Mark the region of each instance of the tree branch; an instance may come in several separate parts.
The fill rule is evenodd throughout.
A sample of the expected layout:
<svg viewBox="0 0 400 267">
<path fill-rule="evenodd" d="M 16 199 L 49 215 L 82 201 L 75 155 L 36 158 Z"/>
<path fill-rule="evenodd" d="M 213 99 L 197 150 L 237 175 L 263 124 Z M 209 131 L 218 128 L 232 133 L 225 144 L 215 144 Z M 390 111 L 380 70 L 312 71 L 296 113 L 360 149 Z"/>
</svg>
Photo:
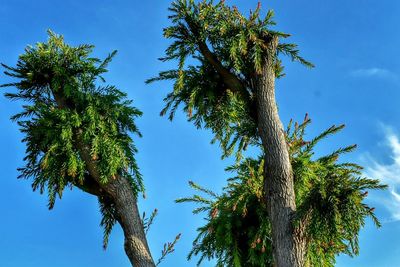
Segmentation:
<svg viewBox="0 0 400 267">
<path fill-rule="evenodd" d="M 79 182 L 73 182 L 71 181 L 72 184 L 80 189 L 85 192 L 98 197 L 103 196 L 105 192 L 90 174 L 85 174 L 84 180 L 82 182 L 78 181 Z"/>
<path fill-rule="evenodd" d="M 224 66 L 214 53 L 210 50 L 205 41 L 200 38 L 199 28 L 193 20 L 188 16 L 186 16 L 185 19 L 190 31 L 193 35 L 196 43 L 199 49 L 199 51 L 203 56 L 214 68 L 217 72 L 223 79 L 224 83 L 234 92 L 238 93 L 246 102 L 250 103 L 250 95 L 243 83 L 237 76 Z"/>
</svg>

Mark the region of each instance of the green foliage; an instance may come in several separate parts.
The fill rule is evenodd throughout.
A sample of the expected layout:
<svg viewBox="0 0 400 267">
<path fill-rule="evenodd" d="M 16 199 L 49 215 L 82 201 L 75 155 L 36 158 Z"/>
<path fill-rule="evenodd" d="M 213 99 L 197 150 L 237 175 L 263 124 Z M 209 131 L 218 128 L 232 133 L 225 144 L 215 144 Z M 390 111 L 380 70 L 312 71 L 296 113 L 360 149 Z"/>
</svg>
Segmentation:
<svg viewBox="0 0 400 267">
<path fill-rule="evenodd" d="M 41 193 L 47 191 L 49 198 L 49 209 L 53 208 L 57 195 L 61 198 L 63 190 L 67 187 L 76 186 L 86 191 L 85 182 L 89 174 L 86 164 L 79 151 L 78 146 L 90 148 L 90 156 L 96 163 L 101 179 L 101 183 L 107 183 L 117 175 L 121 175 L 130 181 L 135 194 L 145 189 L 134 157 L 136 150 L 130 133 L 140 134 L 133 120 L 142 113 L 131 105 L 131 101 L 126 99 L 126 94 L 120 91 L 116 87 L 107 85 L 98 85 L 98 80 L 104 81 L 101 75 L 107 71 L 107 66 L 117 52 L 112 52 L 104 61 L 90 57 L 93 47 L 89 45 L 70 46 L 64 43 L 63 37 L 49 31 L 49 38 L 47 42 L 26 47 L 24 54 L 20 55 L 15 68 L 2 64 L 6 75 L 16 78 L 18 82 L 2 85 L 2 87 L 15 87 L 17 91 L 4 94 L 10 99 L 24 101 L 23 110 L 11 118 L 17 122 L 24 137 L 23 141 L 26 145 L 25 166 L 19 169 L 21 178 L 33 178 L 33 190 L 39 189 Z M 115 219 L 112 206 L 108 205 L 100 199 L 102 213 L 105 217 L 101 223 L 105 228 L 105 247 L 107 243 L 107 238 Z"/>
<path fill-rule="evenodd" d="M 173 2 L 169 9 L 171 13 L 170 18 L 172 25 L 164 29 L 164 36 L 174 41 L 166 50 L 166 55 L 161 61 L 177 60 L 178 65 L 177 69 L 161 72 L 158 77 L 148 80 L 150 82 L 161 80 L 172 80 L 174 84 L 173 91 L 165 97 L 166 107 L 160 114 L 165 115 L 169 110 L 169 118 L 172 119 L 178 107 L 181 103 L 189 118 L 198 128 L 203 127 L 211 129 L 215 136 L 214 141 L 219 141 L 223 149 L 223 156 L 228 156 L 237 148 L 239 159 L 240 152 L 249 145 L 257 145 L 259 140 L 256 128 L 255 103 L 254 95 L 255 91 L 255 81 L 260 73 L 265 57 L 271 56 L 268 50 L 268 44 L 274 36 L 283 39 L 288 38 L 288 34 L 270 29 L 274 24 L 272 11 L 268 11 L 264 18 L 260 16 L 261 10 L 259 5 L 248 17 L 244 17 L 235 7 L 231 8 L 222 1 L 215 3 L 211 1 L 201 1 L 197 3 L 192 0 L 178 0 Z M 288 55 L 292 59 L 312 68 L 312 64 L 300 57 L 295 44 L 279 43 L 275 55 L 276 77 L 282 76 L 283 67 L 279 58 L 280 54 Z M 235 86 L 226 83 L 227 79 L 234 82 Z M 225 78 L 218 69 L 225 71 Z"/>
<path fill-rule="evenodd" d="M 304 122 L 296 125 L 292 128 L 290 123 L 287 132 L 287 136 L 290 149 L 291 159 L 294 174 L 298 222 L 303 221 L 306 225 L 306 236 L 309 241 L 307 257 L 310 266 L 334 266 L 336 254 L 343 253 L 353 256 L 359 254 L 358 237 L 359 231 L 364 225 L 366 217 L 371 218 L 378 228 L 380 224 L 374 213 L 374 208 L 370 208 L 367 204 L 363 202 L 369 190 L 386 188 L 386 186 L 379 183 L 379 181 L 362 176 L 362 167 L 354 163 L 344 162 L 339 162 L 339 157 L 343 154 L 353 151 L 357 146 L 353 145 L 338 149 L 330 154 L 314 159 L 313 149 L 318 142 L 330 135 L 338 132 L 343 129 L 344 125 L 331 127 L 310 141 L 304 141 L 305 128 L 310 122 L 306 115 Z"/>
<path fill-rule="evenodd" d="M 154 220 L 158 213 L 158 210 L 156 209 L 154 209 L 152 213 L 151 213 L 149 217 L 146 217 L 146 213 L 144 212 L 143 212 L 141 220 L 142 220 L 143 226 L 145 233 L 146 234 L 147 234 L 150 228 L 154 221 Z"/>
<path fill-rule="evenodd" d="M 172 242 L 168 242 L 164 244 L 163 250 L 161 251 L 161 255 L 159 259 L 157 261 L 156 266 L 158 266 L 166 257 L 168 255 L 174 252 L 175 251 L 175 247 L 181 236 L 181 234 L 178 234 L 174 239 Z"/>
<path fill-rule="evenodd" d="M 255 145 L 259 142 L 256 131 L 256 126 L 253 119 L 249 116 L 248 108 L 241 98 L 237 95 L 230 91 L 223 91 L 224 87 L 222 79 L 216 74 L 214 70 L 205 60 L 201 66 L 190 66 L 185 72 L 185 77 L 182 88 L 178 90 L 175 88 L 173 92 L 169 93 L 165 99 L 166 104 L 165 108 L 161 111 L 161 115 L 165 115 L 170 110 L 169 119 L 173 119 L 174 115 L 180 104 L 184 104 L 184 110 L 188 115 L 189 121 L 193 122 L 197 128 L 205 127 L 212 130 L 215 136 L 213 141 L 219 141 L 223 149 L 224 157 L 230 155 L 237 145 L 240 151 L 249 145 Z M 174 79 L 178 79 L 177 75 L 180 71 L 174 71 L 175 75 Z M 169 72 L 168 76 L 173 74 Z"/>
<path fill-rule="evenodd" d="M 193 248 L 188 257 L 189 260 L 193 256 L 200 255 L 198 266 L 205 259 L 217 259 L 217 266 L 272 266 L 272 255 L 270 237 L 270 226 L 267 217 L 266 207 L 262 195 L 263 167 L 259 160 L 250 159 L 246 159 L 239 165 L 235 165 L 226 170 L 233 172 L 237 172 L 237 176 L 228 180 L 228 185 L 224 188 L 224 192 L 220 196 L 192 182 L 189 183 L 192 188 L 206 195 L 206 197 L 197 195 L 187 198 L 178 199 L 176 202 L 180 203 L 185 202 L 194 202 L 201 205 L 192 212 L 194 213 L 204 212 L 208 215 L 205 219 L 207 224 L 197 229 L 199 233 L 193 244 Z"/>
<path fill-rule="evenodd" d="M 307 117 L 303 123 L 293 126 L 290 122 L 286 135 L 290 150 L 291 161 L 295 178 L 296 203 L 298 208 L 296 224 L 302 223 L 305 227 L 307 244 L 307 266 L 334 266 L 335 256 L 341 253 L 345 253 L 351 256 L 358 254 L 358 237 L 359 231 L 364 224 L 366 217 L 370 217 L 376 225 L 380 225 L 371 208 L 364 202 L 368 190 L 386 188 L 379 181 L 363 177 L 361 173 L 362 167 L 352 163 L 339 163 L 339 156 L 353 150 L 356 146 L 351 146 L 339 149 L 326 156 L 315 158 L 314 153 L 314 147 L 322 139 L 341 130 L 344 126 L 332 126 L 321 134 L 310 141 L 304 140 L 306 126 L 311 122 Z M 226 170 L 237 172 L 236 177 L 230 179 L 222 194 L 218 195 L 191 182 L 190 186 L 208 196 L 194 195 L 193 197 L 180 199 L 176 202 L 193 202 L 200 205 L 193 213 L 206 212 L 206 224 L 198 229 L 199 234 L 195 240 L 189 259 L 194 255 L 201 255 L 199 263 L 205 258 L 209 259 L 216 258 L 218 262 L 217 266 L 273 266 L 272 257 L 270 226 L 263 197 L 263 161 L 261 157 L 257 159 L 248 158 Z"/>
<path fill-rule="evenodd" d="M 104 230 L 103 231 L 103 248 L 106 249 L 108 245 L 109 237 L 113 228 L 117 221 L 115 205 L 104 197 L 99 197 L 100 213 L 101 211 L 102 217 L 100 225 Z"/>
</svg>

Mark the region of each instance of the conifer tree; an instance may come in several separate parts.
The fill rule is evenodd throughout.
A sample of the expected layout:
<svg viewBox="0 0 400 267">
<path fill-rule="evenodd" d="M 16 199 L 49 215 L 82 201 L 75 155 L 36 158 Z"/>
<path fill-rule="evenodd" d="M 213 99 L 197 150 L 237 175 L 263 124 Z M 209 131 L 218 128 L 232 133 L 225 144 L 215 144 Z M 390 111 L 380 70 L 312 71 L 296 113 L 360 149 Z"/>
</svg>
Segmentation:
<svg viewBox="0 0 400 267">
<path fill-rule="evenodd" d="M 101 75 L 107 71 L 107 66 L 116 52 L 111 53 L 104 61 L 91 57 L 93 45 L 81 45 L 74 47 L 65 44 L 62 36 L 49 32 L 49 38 L 47 42 L 26 47 L 25 54 L 21 54 L 15 67 L 4 65 L 5 74 L 19 80 L 1 87 L 15 87 L 18 91 L 5 94 L 9 99 L 24 101 L 23 111 L 13 116 L 12 120 L 16 121 L 25 137 L 22 141 L 26 143 L 25 166 L 19 169 L 21 178 L 33 178 L 32 188 L 48 195 L 48 207 L 52 209 L 57 197 L 61 198 L 65 188 L 76 187 L 98 198 L 102 215 L 101 224 L 104 228 L 104 247 L 106 247 L 109 235 L 114 224 L 119 223 L 123 230 L 125 238 L 125 251 L 134 267 L 148 267 L 155 266 L 147 243 L 143 222 L 139 214 L 137 203 L 138 193 L 145 191 L 142 178 L 135 160 L 136 148 L 130 134 L 140 135 L 134 120 L 141 115 L 140 111 L 131 105 L 131 101 L 126 99 L 126 95 L 114 86 L 100 84 L 99 80 L 105 82 Z"/>
<path fill-rule="evenodd" d="M 314 66 L 300 56 L 296 44 L 283 42 L 290 35 L 271 29 L 275 24 L 271 10 L 262 18 L 260 5 L 246 17 L 235 7 L 230 7 L 223 1 L 215 2 L 211 0 L 196 1 L 192 0 L 175 0 L 169 8 L 171 25 L 164 29 L 164 36 L 172 41 L 161 61 L 177 61 L 177 69 L 160 72 L 159 76 L 147 81 L 173 80 L 173 90 L 165 97 L 166 107 L 161 111 L 162 116 L 168 112 L 171 120 L 181 104 L 190 121 L 200 128 L 208 128 L 214 133 L 214 140 L 220 143 L 224 156 L 228 156 L 235 152 L 239 161 L 242 151 L 249 145 L 261 146 L 263 154 L 263 197 L 270 220 L 272 245 L 274 263 L 279 267 L 301 267 L 305 265 L 307 245 L 305 228 L 310 224 L 309 217 L 301 213 L 296 204 L 294 176 L 288 145 L 282 123 L 279 117 L 275 96 L 275 79 L 284 75 L 280 56 L 284 55 L 308 67 Z"/>
</svg>

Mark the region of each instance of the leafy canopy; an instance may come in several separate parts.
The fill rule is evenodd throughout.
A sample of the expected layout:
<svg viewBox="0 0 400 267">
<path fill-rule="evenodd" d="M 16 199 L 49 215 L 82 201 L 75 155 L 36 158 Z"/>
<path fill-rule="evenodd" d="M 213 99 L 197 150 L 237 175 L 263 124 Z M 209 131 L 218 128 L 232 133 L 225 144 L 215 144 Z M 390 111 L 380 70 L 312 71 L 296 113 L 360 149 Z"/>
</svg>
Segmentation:
<svg viewBox="0 0 400 267">
<path fill-rule="evenodd" d="M 16 82 L 2 85 L 2 87 L 15 87 L 16 91 L 5 93 L 6 97 L 13 100 L 19 100 L 24 103 L 22 111 L 10 118 L 18 123 L 26 144 L 25 166 L 19 169 L 20 173 L 19 178 L 33 178 L 32 188 L 43 193 L 47 191 L 49 199 L 49 209 L 53 208 L 57 195 L 61 198 L 64 188 L 75 186 L 99 196 L 99 192 L 94 192 L 88 183 L 90 179 L 86 164 L 79 152 L 78 145 L 90 147 L 90 156 L 97 164 L 101 182 L 105 184 L 118 174 L 128 179 L 135 194 L 144 190 L 142 178 L 134 157 L 136 151 L 131 134 L 141 135 L 135 124 L 134 119 L 142 114 L 139 110 L 131 106 L 131 101 L 126 99 L 126 94 L 111 85 L 98 84 L 105 81 L 101 75 L 107 72 L 107 66 L 115 55 L 116 51 L 112 52 L 104 61 L 90 56 L 94 47 L 90 45 L 69 46 L 64 42 L 63 37 L 49 31 L 49 41 L 26 47 L 24 54 L 20 55 L 15 67 L 4 65 L 6 75 L 16 78 Z M 104 216 L 102 224 L 105 228 L 105 243 L 112 226 L 116 223 L 112 205 L 102 202 L 101 209 Z M 78 135 L 84 143 L 79 145 Z"/>
<path fill-rule="evenodd" d="M 227 6 L 223 0 L 217 3 L 213 1 L 201 1 L 197 3 L 193 0 L 177 0 L 172 3 L 169 9 L 171 13 L 169 17 L 172 25 L 164 29 L 164 36 L 174 42 L 166 49 L 166 54 L 162 61 L 177 61 L 177 69 L 160 72 L 159 76 L 148 80 L 150 82 L 161 80 L 170 80 L 174 82 L 173 91 L 165 97 L 166 106 L 160 114 L 168 113 L 171 120 L 181 103 L 189 118 L 198 128 L 203 127 L 211 129 L 215 136 L 214 141 L 219 141 L 223 149 L 224 156 L 230 155 L 236 147 L 239 153 L 249 145 L 256 145 L 260 142 L 256 128 L 257 123 L 255 112 L 255 80 L 260 73 L 265 57 L 271 53 L 268 48 L 268 44 L 275 38 L 285 39 L 290 35 L 270 29 L 275 25 L 272 10 L 268 11 L 264 18 L 260 16 L 261 10 L 260 4 L 248 17 L 243 16 L 236 8 Z M 301 57 L 295 44 L 280 42 L 274 54 L 277 78 L 283 75 L 283 68 L 279 56 L 283 54 L 311 68 L 312 64 Z"/>
<path fill-rule="evenodd" d="M 310 141 L 304 140 L 305 130 L 310 121 L 307 117 L 303 123 L 293 126 L 291 122 L 287 129 L 286 135 L 290 150 L 290 156 L 295 178 L 296 203 L 298 208 L 298 215 L 297 222 L 305 222 L 306 226 L 307 251 L 306 256 L 308 266 L 334 266 L 336 255 L 343 253 L 353 256 L 359 253 L 358 239 L 359 231 L 369 216 L 379 228 L 380 224 L 374 214 L 374 208 L 369 207 L 364 201 L 370 189 L 385 189 L 378 181 L 361 176 L 362 167 L 353 163 L 343 163 L 339 162 L 339 156 L 352 151 L 356 146 L 350 146 L 339 149 L 326 156 L 315 158 L 314 153 L 314 146 L 324 138 L 341 130 L 344 125 L 331 127 Z M 237 165 L 231 166 L 226 170 L 236 172 L 236 176 L 228 180 L 228 184 L 224 189 L 222 195 L 218 195 L 190 181 L 190 186 L 200 193 L 187 198 L 178 199 L 177 202 L 193 202 L 201 206 L 193 210 L 195 214 L 203 212 L 207 213 L 206 224 L 198 229 L 198 235 L 193 244 L 193 249 L 189 255 L 189 259 L 194 255 L 200 255 L 199 265 L 203 259 L 217 259 L 217 266 L 273 266 L 272 255 L 271 230 L 263 194 L 263 174 L 264 170 L 262 156 L 256 159 L 246 158 Z"/>
</svg>

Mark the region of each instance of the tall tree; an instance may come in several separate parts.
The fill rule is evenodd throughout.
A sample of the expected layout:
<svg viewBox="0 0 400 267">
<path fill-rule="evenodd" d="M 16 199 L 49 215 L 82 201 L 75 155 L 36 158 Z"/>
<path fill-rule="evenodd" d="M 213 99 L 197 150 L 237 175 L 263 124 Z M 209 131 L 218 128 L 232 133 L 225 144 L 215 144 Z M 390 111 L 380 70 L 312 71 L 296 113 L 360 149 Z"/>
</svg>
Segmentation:
<svg viewBox="0 0 400 267">
<path fill-rule="evenodd" d="M 6 69 L 5 74 L 19 80 L 15 82 L 1 87 L 15 87 L 18 92 L 6 93 L 8 99 L 24 101 L 23 111 L 13 116 L 12 120 L 17 121 L 21 131 L 25 136 L 23 140 L 27 146 L 24 167 L 20 168 L 20 178 L 33 178 L 32 188 L 42 193 L 47 192 L 49 200 L 49 209 L 53 208 L 57 196 L 62 197 L 63 190 L 67 187 L 76 187 L 98 198 L 103 217 L 101 223 L 104 228 L 104 247 L 107 246 L 108 237 L 114 224 L 118 222 L 122 227 L 125 238 L 125 251 L 134 267 L 155 267 L 146 239 L 144 226 L 137 207 L 137 194 L 144 191 L 143 181 L 134 157 L 137 151 L 130 134 L 141 135 L 133 120 L 142 113 L 132 106 L 125 93 L 110 85 L 97 85 L 104 80 L 101 75 L 107 71 L 106 67 L 116 52 L 111 53 L 104 61 L 90 57 L 93 45 L 81 45 L 74 47 L 65 44 L 62 37 L 50 32 L 48 42 L 38 43 L 34 46 L 28 46 L 20 57 L 15 67 L 3 65 Z"/>
<path fill-rule="evenodd" d="M 216 3 L 211 0 L 205 0 L 197 3 L 193 0 L 175 0 L 169 9 L 171 13 L 170 18 L 172 25 L 164 29 L 164 36 L 174 41 L 166 50 L 166 55 L 161 61 L 178 61 L 177 69 L 160 72 L 159 76 L 148 81 L 165 80 L 174 80 L 173 91 L 166 96 L 166 108 L 161 113 L 170 112 L 170 120 L 179 106 L 183 104 L 190 120 L 197 126 L 211 129 L 215 136 L 214 140 L 220 142 L 224 157 L 236 151 L 239 158 L 243 149 L 250 145 L 261 145 L 263 151 L 264 171 L 263 195 L 270 219 L 274 261 L 278 267 L 304 266 L 306 251 L 305 227 L 309 224 L 307 215 L 299 218 L 301 214 L 297 211 L 293 172 L 290 159 L 289 150 L 284 131 L 278 112 L 275 96 L 275 79 L 284 75 L 280 55 L 286 55 L 308 67 L 314 66 L 298 55 L 297 45 L 283 42 L 289 35 L 270 28 L 275 25 L 272 11 L 268 11 L 265 17 L 260 17 L 260 5 L 247 17 L 243 16 L 236 7 L 228 7 L 223 0 Z"/>
</svg>

